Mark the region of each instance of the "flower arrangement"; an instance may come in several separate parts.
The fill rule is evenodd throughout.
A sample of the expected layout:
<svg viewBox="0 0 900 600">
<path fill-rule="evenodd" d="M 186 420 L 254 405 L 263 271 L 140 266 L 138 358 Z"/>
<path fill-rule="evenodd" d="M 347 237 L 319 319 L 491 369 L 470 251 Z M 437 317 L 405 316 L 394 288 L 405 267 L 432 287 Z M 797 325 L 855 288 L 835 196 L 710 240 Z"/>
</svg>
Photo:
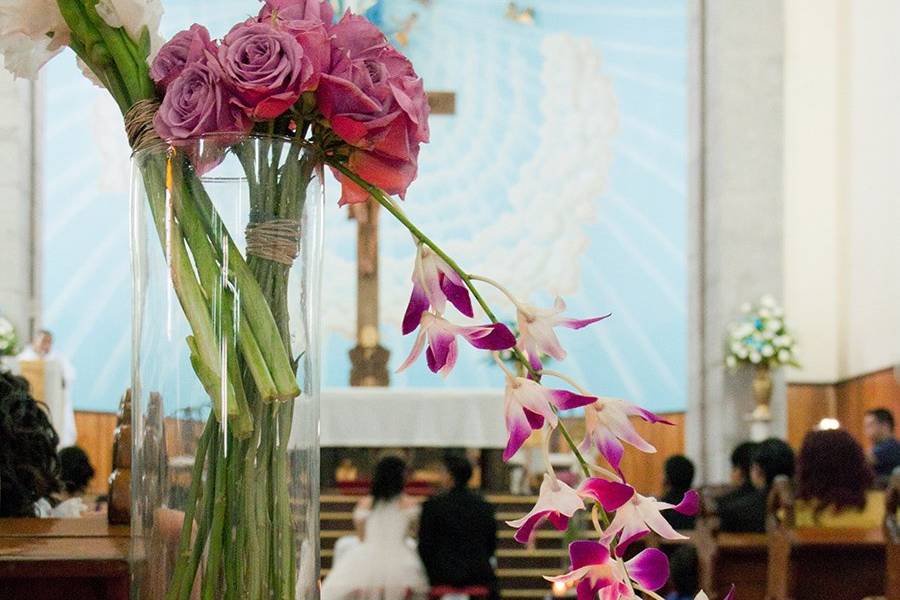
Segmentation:
<svg viewBox="0 0 900 600">
<path fill-rule="evenodd" d="M 403 198 L 415 178 L 420 144 L 428 141 L 428 107 L 422 82 L 408 59 L 391 46 L 373 23 L 348 11 L 336 21 L 331 4 L 320 0 L 264 0 L 256 16 L 237 24 L 219 41 L 198 23 L 162 44 L 156 31 L 162 12 L 161 0 L 4 0 L 0 6 L 0 46 L 7 68 L 18 76 L 34 76 L 39 67 L 65 47 L 73 49 L 86 73 L 108 90 L 122 111 L 129 140 L 136 153 L 153 223 L 168 261 L 168 276 L 192 332 L 186 339 L 195 373 L 213 407 L 197 449 L 191 486 L 178 543 L 177 566 L 164 587 L 167 600 L 201 597 L 294 598 L 297 567 L 286 478 L 293 403 L 300 393 L 286 328 L 288 316 L 285 271 L 300 243 L 294 227 L 305 206 L 305 188 L 318 165 L 328 165 L 342 186 L 341 204 L 376 201 L 411 232 L 415 247 L 411 297 L 403 322 L 403 334 L 417 333 L 404 369 L 424 354 L 429 370 L 444 376 L 455 367 L 460 339 L 492 354 L 505 378 L 505 419 L 509 437 L 503 458 L 510 460 L 533 431 L 543 431 L 545 448 L 552 429 L 558 429 L 581 466 L 585 480 L 575 489 L 558 480 L 549 461 L 536 507 L 510 524 L 525 543 L 545 521 L 562 531 L 577 511 L 590 511 L 597 539 L 571 543 L 571 572 L 547 580 L 578 589 L 579 598 L 636 598 L 639 592 L 654 598 L 668 577 L 668 561 L 661 551 L 649 547 L 627 561 L 622 557 L 630 544 L 653 531 L 670 540 L 683 538 L 662 518 L 661 511 L 697 512 L 699 496 L 692 490 L 676 505 L 638 494 L 620 468 L 625 443 L 647 453 L 656 450 L 634 430 L 630 417 L 665 424 L 658 416 L 624 400 L 604 398 L 584 388 L 563 372 L 545 368 L 541 358 L 566 359 L 556 328 L 581 329 L 609 317 L 571 318 L 561 298 L 550 307 L 532 306 L 497 282 L 468 272 L 405 215 L 395 197 Z M 244 164 L 250 186 L 250 212 L 261 219 L 248 227 L 245 254 L 223 227 L 200 177 L 230 152 Z M 518 332 L 502 323 L 479 291 L 485 286 L 496 287 L 508 299 Z M 581 444 L 572 438 L 558 412 L 584 406 L 587 433 Z M 278 253 L 261 252 L 254 236 L 260 230 L 278 233 Z M 595 448 L 610 467 L 595 464 L 586 457 Z M 238 348 L 221 360 L 220 347 Z M 518 364 L 508 369 L 499 352 Z M 251 135 L 270 136 L 249 144 Z"/>
<path fill-rule="evenodd" d="M 0 315 L 0 357 L 15 355 L 18 351 L 18 346 L 19 342 L 15 328 L 11 322 Z"/>
<path fill-rule="evenodd" d="M 734 368 L 741 364 L 766 367 L 772 369 L 787 366 L 798 367 L 796 341 L 785 321 L 783 307 L 779 305 L 771 295 L 763 295 L 756 304 L 746 303 L 741 306 L 742 315 L 739 320 L 729 326 L 725 363 L 730 368 Z"/>
</svg>

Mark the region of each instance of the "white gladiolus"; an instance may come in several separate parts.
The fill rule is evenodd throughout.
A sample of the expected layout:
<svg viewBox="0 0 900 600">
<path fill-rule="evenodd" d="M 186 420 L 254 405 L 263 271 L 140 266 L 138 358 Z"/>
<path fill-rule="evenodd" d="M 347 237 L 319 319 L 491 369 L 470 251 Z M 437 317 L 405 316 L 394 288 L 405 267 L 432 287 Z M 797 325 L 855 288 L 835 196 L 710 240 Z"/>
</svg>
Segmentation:
<svg viewBox="0 0 900 600">
<path fill-rule="evenodd" d="M 750 359 L 751 363 L 756 364 L 757 364 L 761 361 L 762 357 L 759 353 L 754 351 L 750 355 Z"/>
<path fill-rule="evenodd" d="M 737 364 L 737 360 L 735 356 L 731 355 L 730 355 L 726 357 L 726 366 L 729 368 L 735 368 Z"/>
<path fill-rule="evenodd" d="M 768 330 L 775 332 L 781 329 L 782 325 L 781 319 L 774 318 L 766 322 L 765 327 Z"/>
<path fill-rule="evenodd" d="M 767 308 L 771 309 L 776 307 L 776 302 L 774 298 L 771 294 L 764 294 L 760 299 L 760 305 Z"/>
<path fill-rule="evenodd" d="M 69 30 L 59 10 L 56 0 L 0 0 L 0 52 L 3 56 L 5 68 L 18 77 L 33 79 L 43 65 L 63 49 L 69 39 Z"/>
<path fill-rule="evenodd" d="M 740 352 L 743 347 L 740 343 L 736 342 L 735 342 L 731 344 L 731 349 L 732 353 L 737 354 Z"/>
<path fill-rule="evenodd" d="M 774 347 L 768 344 L 765 344 L 761 350 L 761 354 L 765 357 L 770 357 L 774 355 L 775 351 Z"/>
<path fill-rule="evenodd" d="M 736 353 L 738 357 L 742 360 L 748 359 L 747 358 L 749 354 L 748 350 L 744 347 L 741 347 L 737 353 Z"/>
<path fill-rule="evenodd" d="M 99 0 L 96 6 L 97 13 L 110 27 L 123 27 L 133 41 L 139 41 L 144 28 L 148 28 L 152 41 L 159 37 L 158 31 L 163 12 L 162 0 Z"/>
<path fill-rule="evenodd" d="M 772 315 L 771 311 L 770 309 L 765 307 L 761 307 L 758 312 L 759 317 L 763 319 L 767 319 L 771 317 Z"/>
<path fill-rule="evenodd" d="M 778 361 L 785 364 L 791 361 L 791 354 L 787 349 L 783 349 L 778 352 Z"/>
</svg>

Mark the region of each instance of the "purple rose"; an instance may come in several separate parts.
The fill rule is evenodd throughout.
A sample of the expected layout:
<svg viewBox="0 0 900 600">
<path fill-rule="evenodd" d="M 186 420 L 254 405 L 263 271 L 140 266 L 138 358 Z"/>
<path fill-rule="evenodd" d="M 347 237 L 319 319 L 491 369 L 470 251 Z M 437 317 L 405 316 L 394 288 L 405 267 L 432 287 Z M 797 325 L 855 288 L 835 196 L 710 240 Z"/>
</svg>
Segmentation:
<svg viewBox="0 0 900 600">
<path fill-rule="evenodd" d="M 205 52 L 215 55 L 217 48 L 216 44 L 211 41 L 209 31 L 200 24 L 194 24 L 187 30 L 177 33 L 171 40 L 161 47 L 151 66 L 150 75 L 159 88 L 165 90 L 174 79 L 178 77 L 188 64 L 205 59 Z"/>
<path fill-rule="evenodd" d="M 219 70 L 213 66 L 214 62 L 197 61 L 187 66 L 184 70 L 169 86 L 154 121 L 155 128 L 161 138 L 176 145 L 186 140 L 213 133 L 235 133 L 237 138 L 250 132 L 253 123 L 240 107 L 233 102 L 230 90 L 223 82 Z"/>
<path fill-rule="evenodd" d="M 224 78 L 233 89 L 236 101 L 254 120 L 267 120 L 276 118 L 289 109 L 299 98 L 302 93 L 317 86 L 319 74 L 310 58 L 293 35 L 269 22 L 248 21 L 237 25 L 226 35 L 219 49 L 218 56 Z"/>
<path fill-rule="evenodd" d="M 259 14 L 259 20 L 271 19 L 274 14 L 276 18 L 291 22 L 306 21 L 318 22 L 329 28 L 333 24 L 334 16 L 333 8 L 328 0 L 264 0 L 264 4 Z"/>
<path fill-rule="evenodd" d="M 318 107 L 337 135 L 357 150 L 351 153 L 349 166 L 360 176 L 391 194 L 403 195 L 416 176 L 419 145 L 429 139 L 428 119 L 429 109 L 422 81 L 415 72 L 410 61 L 392 47 L 378 29 L 366 19 L 348 13 L 332 28 L 333 42 L 331 70 L 322 74 L 317 92 Z M 339 174 L 342 185 L 341 203 L 364 202 L 368 196 L 366 192 Z"/>
</svg>

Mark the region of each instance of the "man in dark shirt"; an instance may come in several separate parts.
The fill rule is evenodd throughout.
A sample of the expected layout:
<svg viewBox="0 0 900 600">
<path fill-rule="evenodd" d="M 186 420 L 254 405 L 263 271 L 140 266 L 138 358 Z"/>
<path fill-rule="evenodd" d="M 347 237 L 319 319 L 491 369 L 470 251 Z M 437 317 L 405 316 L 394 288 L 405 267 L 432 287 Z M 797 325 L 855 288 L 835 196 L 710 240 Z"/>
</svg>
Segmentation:
<svg viewBox="0 0 900 600">
<path fill-rule="evenodd" d="M 864 418 L 864 433 L 873 445 L 871 453 L 869 458 L 875 472 L 878 483 L 884 486 L 894 469 L 900 466 L 900 444 L 894 434 L 895 421 L 892 413 L 884 408 L 877 408 L 867 412 Z"/>
<path fill-rule="evenodd" d="M 789 445 L 782 440 L 771 438 L 742 451 L 750 454 L 749 477 L 734 496 L 727 495 L 719 500 L 718 509 L 721 530 L 729 532 L 766 532 L 766 508 L 767 496 L 776 477 L 781 476 L 793 477 L 795 465 L 793 452 Z"/>
<path fill-rule="evenodd" d="M 444 483 L 446 491 L 427 501 L 423 506 L 420 523 L 418 549 L 432 587 L 447 586 L 458 589 L 476 586 L 487 587 L 492 598 L 499 597 L 492 561 L 497 546 L 497 527 L 493 507 L 467 487 L 472 475 L 472 466 L 466 458 L 458 455 L 447 455 L 444 459 L 445 474 Z"/>
</svg>

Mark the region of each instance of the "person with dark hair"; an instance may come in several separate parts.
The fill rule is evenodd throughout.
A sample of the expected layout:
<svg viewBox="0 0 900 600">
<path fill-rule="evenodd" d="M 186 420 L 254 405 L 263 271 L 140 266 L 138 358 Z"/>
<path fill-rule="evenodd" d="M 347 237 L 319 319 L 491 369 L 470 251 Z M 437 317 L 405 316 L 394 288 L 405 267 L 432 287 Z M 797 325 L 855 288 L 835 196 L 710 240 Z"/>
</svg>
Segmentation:
<svg viewBox="0 0 900 600">
<path fill-rule="evenodd" d="M 758 446 L 755 442 L 746 441 L 735 447 L 731 454 L 730 460 L 731 464 L 731 479 L 734 489 L 724 494 L 717 499 L 716 504 L 718 513 L 728 515 L 727 518 L 730 522 L 747 502 L 754 502 L 757 491 L 751 480 L 751 473 L 752 460 Z"/>
<path fill-rule="evenodd" d="M 46 414 L 30 395 L 27 380 L 0 371 L 0 517 L 46 516 L 50 508 L 49 500 L 53 494 L 60 490 L 59 465 L 57 454 L 58 437 Z"/>
<path fill-rule="evenodd" d="M 864 418 L 864 432 L 872 445 L 872 449 L 869 460 L 872 465 L 880 487 L 886 486 L 887 481 L 893 472 L 900 464 L 900 443 L 895 436 L 895 422 L 893 414 L 887 408 L 877 408 L 867 412 Z"/>
<path fill-rule="evenodd" d="M 664 462 L 664 482 L 665 490 L 660 500 L 675 505 L 679 504 L 684 496 L 692 487 L 695 474 L 695 467 L 693 462 L 684 455 L 673 455 Z M 694 530 L 696 522 L 696 516 L 682 514 L 677 511 L 672 510 L 663 513 L 664 517 L 675 530 Z"/>
<path fill-rule="evenodd" d="M 697 549 L 691 544 L 679 545 L 669 558 L 670 574 L 670 580 L 673 590 L 666 596 L 666 600 L 693 600 L 700 590 L 699 577 L 699 559 Z"/>
<path fill-rule="evenodd" d="M 805 437 L 798 460 L 796 499 L 794 508 L 796 527 L 879 528 L 883 524 L 885 504 L 883 492 L 868 491 L 875 478 L 861 447 L 846 430 L 823 430 L 809 432 Z"/>
<path fill-rule="evenodd" d="M 419 531 L 419 554 L 425 566 L 432 588 L 446 587 L 458 590 L 475 587 L 485 587 L 492 598 L 499 598 L 495 573 L 492 565 L 497 546 L 497 527 L 493 507 L 480 496 L 469 489 L 468 485 L 472 475 L 472 465 L 464 455 L 449 454 L 444 457 L 444 473 L 442 479 L 444 491 L 426 502 L 423 507 Z"/>
<path fill-rule="evenodd" d="M 60 480 L 63 486 L 63 491 L 69 498 L 83 495 L 95 473 L 94 469 L 87 455 L 83 449 L 77 446 L 70 446 L 59 451 L 60 475 Z"/>
<path fill-rule="evenodd" d="M 359 536 L 358 542 L 341 554 L 336 547 L 333 567 L 321 586 L 321 600 L 357 600 L 369 598 L 381 600 L 413 600 L 427 597 L 429 587 L 422 564 L 408 539 L 420 515 L 420 505 L 412 498 L 404 494 L 407 470 L 406 463 L 398 457 L 388 456 L 379 461 L 375 470 L 370 495 L 360 501 L 354 511 L 353 517 Z"/>
<path fill-rule="evenodd" d="M 770 438 L 758 444 L 751 459 L 750 478 L 755 489 L 738 500 L 719 506 L 720 527 L 723 531 L 734 532 L 766 532 L 766 513 L 767 497 L 775 478 L 782 475 L 791 478 L 794 474 L 794 452 L 787 443 L 776 438 Z"/>
</svg>

